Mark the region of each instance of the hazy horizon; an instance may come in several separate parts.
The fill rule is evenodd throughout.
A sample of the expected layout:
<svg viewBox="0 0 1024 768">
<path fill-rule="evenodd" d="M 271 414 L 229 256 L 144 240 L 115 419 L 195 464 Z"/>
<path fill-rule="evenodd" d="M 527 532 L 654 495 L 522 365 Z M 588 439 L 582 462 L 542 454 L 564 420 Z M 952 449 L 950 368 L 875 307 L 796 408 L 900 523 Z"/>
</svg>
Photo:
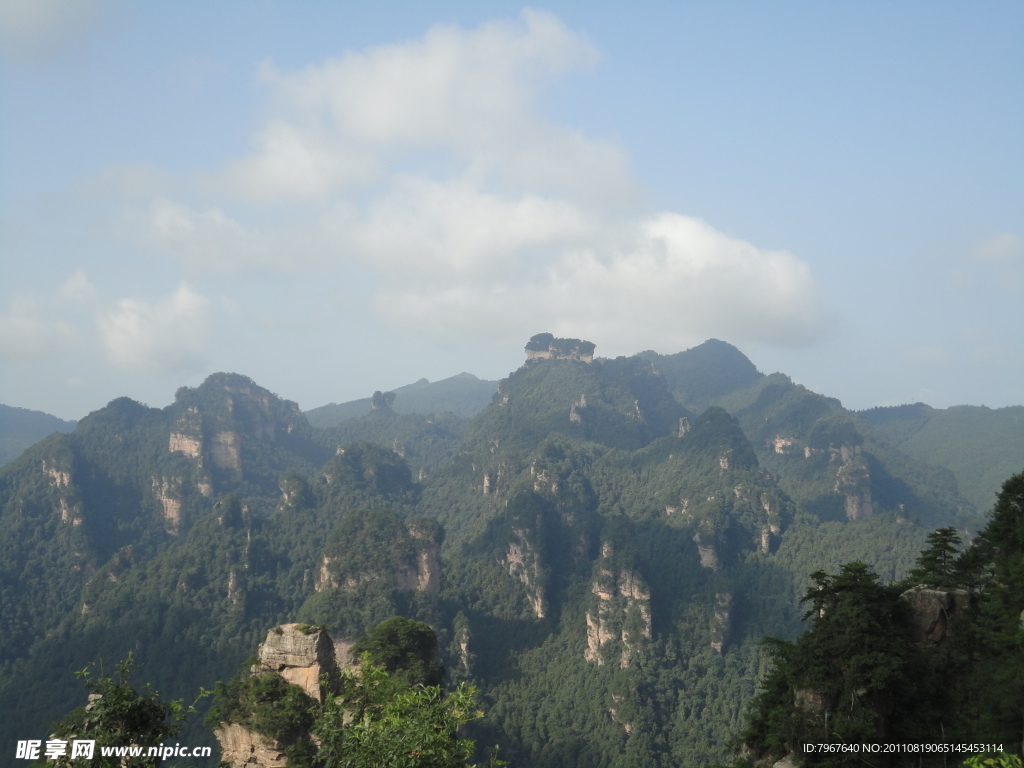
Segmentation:
<svg viewBox="0 0 1024 768">
<path fill-rule="evenodd" d="M 799 3 L 766 8 L 724 2 L 631 8 L 556 2 L 530 9 L 513 3 L 311 4 L 136 5 L 112 0 L 0 2 L 0 403 L 77 419 L 122 395 L 160 407 L 216 370 L 241 373 L 307 409 L 461 371 L 496 380 L 520 365 L 525 340 L 541 330 L 594 341 L 598 356 L 682 351 L 715 336 L 736 346 L 764 373 L 779 371 L 853 409 L 922 401 L 934 406 L 1024 404 L 1024 103 L 1011 95 L 1024 88 L 1024 7 L 1014 3 L 845 8 Z"/>
</svg>

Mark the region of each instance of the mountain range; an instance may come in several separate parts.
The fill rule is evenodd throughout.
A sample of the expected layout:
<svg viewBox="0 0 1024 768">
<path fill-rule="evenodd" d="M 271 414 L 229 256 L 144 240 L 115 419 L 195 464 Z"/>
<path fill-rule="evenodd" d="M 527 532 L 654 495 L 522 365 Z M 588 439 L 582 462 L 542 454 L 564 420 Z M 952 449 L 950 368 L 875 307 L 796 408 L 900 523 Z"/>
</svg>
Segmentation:
<svg viewBox="0 0 1024 768">
<path fill-rule="evenodd" d="M 799 599 L 817 571 L 861 559 L 886 581 L 907 575 L 930 530 L 950 525 L 969 535 L 979 530 L 1000 482 L 1024 465 L 1023 409 L 931 408 L 921 405 L 853 412 L 779 374 L 763 375 L 737 348 L 715 339 L 679 354 L 594 359 L 591 343 L 539 334 L 528 343 L 524 365 L 496 384 L 465 374 L 306 412 L 239 374 L 214 374 L 196 388 L 179 388 L 173 404 L 159 410 L 122 398 L 34 444 L 0 471 L 0 709 L 11 714 L 0 727 L 2 744 L 37 733 L 83 698 L 71 673 L 95 659 L 111 665 L 133 651 L 147 680 L 169 696 L 186 697 L 231 675 L 271 627 L 297 621 L 325 625 L 336 640 L 350 641 L 395 613 L 428 622 L 438 635 L 449 681 L 470 680 L 479 687 L 489 716 L 475 727 L 482 743 L 499 743 L 512 765 L 696 766 L 725 760 L 766 663 L 760 642 L 765 635 L 794 639 L 801 631 Z M 213 744 L 210 731 L 196 720 L 181 739 Z"/>
</svg>

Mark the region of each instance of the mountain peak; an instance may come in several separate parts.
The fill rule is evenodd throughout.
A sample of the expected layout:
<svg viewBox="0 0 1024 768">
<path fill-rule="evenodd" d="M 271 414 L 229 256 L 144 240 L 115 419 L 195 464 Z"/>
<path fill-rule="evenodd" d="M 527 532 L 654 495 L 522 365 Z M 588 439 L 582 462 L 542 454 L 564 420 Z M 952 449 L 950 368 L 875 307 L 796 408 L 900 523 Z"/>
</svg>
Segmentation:
<svg viewBox="0 0 1024 768">
<path fill-rule="evenodd" d="M 592 342 L 574 338 L 556 338 L 550 333 L 545 332 L 534 335 L 525 346 L 527 361 L 539 359 L 563 359 L 578 360 L 588 363 L 592 363 L 593 355 L 596 345 Z"/>
<path fill-rule="evenodd" d="M 763 376 L 749 359 L 737 348 L 731 344 L 717 339 L 709 339 L 703 343 L 685 351 L 670 355 L 662 355 L 652 352 L 641 353 L 644 357 L 653 359 L 665 378 L 668 386 L 677 400 L 687 407 L 699 412 L 709 405 L 712 399 L 752 384 Z"/>
</svg>

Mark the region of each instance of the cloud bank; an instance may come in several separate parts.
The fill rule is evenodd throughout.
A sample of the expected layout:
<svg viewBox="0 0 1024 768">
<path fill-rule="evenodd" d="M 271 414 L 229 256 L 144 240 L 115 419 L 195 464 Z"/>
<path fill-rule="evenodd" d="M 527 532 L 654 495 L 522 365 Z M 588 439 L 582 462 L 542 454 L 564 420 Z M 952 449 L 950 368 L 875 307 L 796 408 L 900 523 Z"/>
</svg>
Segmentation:
<svg viewBox="0 0 1024 768">
<path fill-rule="evenodd" d="M 802 345 L 818 337 L 827 319 L 823 299 L 806 263 L 786 251 L 766 251 L 681 213 L 649 210 L 623 147 L 545 118 L 538 102 L 545 87 L 557 78 L 595 66 L 601 57 L 591 42 L 549 14 L 526 9 L 517 20 L 491 22 L 473 30 L 438 25 L 418 40 L 350 53 L 298 71 L 282 71 L 268 61 L 257 74 L 270 114 L 252 135 L 251 151 L 193 180 L 191 198 L 154 200 L 133 214 L 131 229 L 140 244 L 176 258 L 194 272 L 313 274 L 342 281 L 347 270 L 367 271 L 375 277 L 374 307 L 393 326 L 441 339 L 482 336 L 519 340 L 539 330 L 586 336 L 615 351 L 629 351 L 640 338 L 669 352 L 712 336 L 779 345 Z M 109 353 L 122 364 L 152 348 L 153 329 L 170 317 L 200 316 L 204 310 L 180 288 L 172 304 L 148 307 L 125 305 L 103 322 Z"/>
</svg>

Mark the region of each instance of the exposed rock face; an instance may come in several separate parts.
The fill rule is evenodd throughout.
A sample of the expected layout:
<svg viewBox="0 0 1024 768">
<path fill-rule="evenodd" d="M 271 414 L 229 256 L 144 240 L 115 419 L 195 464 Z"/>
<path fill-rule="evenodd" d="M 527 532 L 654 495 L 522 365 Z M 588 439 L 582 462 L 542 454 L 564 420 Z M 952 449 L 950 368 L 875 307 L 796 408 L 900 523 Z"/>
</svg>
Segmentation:
<svg viewBox="0 0 1024 768">
<path fill-rule="evenodd" d="M 335 663 L 340 670 L 355 665 L 356 661 L 352 655 L 351 650 L 356 641 L 337 639 L 333 643 Z"/>
<path fill-rule="evenodd" d="M 288 682 L 300 686 L 310 697 L 319 701 L 323 701 L 323 691 L 319 682 L 322 675 L 332 676 L 336 672 L 335 647 L 326 631 L 318 629 L 302 631 L 303 625 L 287 624 L 270 630 L 264 643 L 260 645 L 258 653 L 261 669 L 276 672 Z"/>
<path fill-rule="evenodd" d="M 42 466 L 43 472 L 49 475 L 55 487 L 59 488 L 71 486 L 71 474 L 70 470 L 57 467 L 57 466 L 46 461 L 42 461 Z"/>
<path fill-rule="evenodd" d="M 416 591 L 428 594 L 438 594 L 440 584 L 440 547 L 435 544 L 421 550 L 418 554 Z"/>
<path fill-rule="evenodd" d="M 219 469 L 227 471 L 236 480 L 241 480 L 242 476 L 241 453 L 241 439 L 236 431 L 222 431 L 216 433 L 213 437 L 210 448 L 210 455 L 213 465 Z"/>
<path fill-rule="evenodd" d="M 774 439 L 769 441 L 770 446 L 771 446 L 776 454 L 782 454 L 786 453 L 787 449 L 794 444 L 794 440 L 788 437 L 776 436 Z"/>
<path fill-rule="evenodd" d="M 810 688 L 802 688 L 794 691 L 794 702 L 796 707 L 805 713 L 812 714 L 822 713 L 831 708 L 832 701 L 830 696 L 826 693 L 820 692 Z"/>
<path fill-rule="evenodd" d="M 733 596 L 731 592 L 717 592 L 716 597 L 716 602 L 713 619 L 711 647 L 718 655 L 722 655 L 723 649 L 728 643 L 731 632 L 731 612 Z"/>
<path fill-rule="evenodd" d="M 78 504 L 70 505 L 64 497 L 59 499 L 59 507 L 61 515 L 61 521 L 76 526 L 81 525 L 82 522 L 80 506 Z"/>
<path fill-rule="evenodd" d="M 177 420 L 171 431 L 169 441 L 169 452 L 180 451 L 191 458 L 201 459 L 202 453 L 202 419 L 197 406 L 191 406 L 185 410 Z"/>
<path fill-rule="evenodd" d="M 152 487 L 155 498 L 161 508 L 165 522 L 166 530 L 170 533 L 177 535 L 181 530 L 183 508 L 181 499 L 176 497 L 180 494 L 181 478 L 162 478 L 152 477 Z"/>
<path fill-rule="evenodd" d="M 321 677 L 334 678 L 338 669 L 337 657 L 347 666 L 351 642 L 333 642 L 325 631 L 296 624 L 287 624 L 270 630 L 258 650 L 259 666 L 253 672 L 258 675 L 277 674 L 289 683 L 299 686 L 308 696 L 323 702 L 324 691 L 320 683 Z M 222 762 L 236 768 L 286 768 L 287 762 L 286 746 L 236 723 L 222 722 L 214 732 L 222 751 Z"/>
<path fill-rule="evenodd" d="M 350 589 L 367 582 L 382 580 L 392 580 L 394 588 L 398 590 L 435 594 L 439 592 L 441 571 L 440 562 L 440 544 L 430 538 L 432 532 L 421 530 L 414 525 L 409 527 L 409 534 L 417 542 L 416 563 L 389 569 L 385 566 L 378 570 L 346 575 L 343 584 L 331 569 L 332 557 L 324 556 L 314 582 L 314 590 L 319 592 L 325 589 L 342 587 Z"/>
<path fill-rule="evenodd" d="M 873 509 L 870 486 L 870 477 L 866 462 L 861 455 L 861 446 L 842 445 L 837 448 L 832 446 L 829 450 L 831 461 L 838 460 L 841 464 L 837 473 L 834 491 L 844 496 L 844 508 L 847 519 L 852 520 L 866 519 L 872 517 Z"/>
<path fill-rule="evenodd" d="M 202 445 L 201 439 L 191 437 L 178 433 L 171 432 L 169 442 L 169 452 L 179 451 L 192 458 L 197 458 L 201 457 Z"/>
<path fill-rule="evenodd" d="M 551 333 L 541 333 L 532 337 L 525 348 L 527 361 L 543 359 L 561 359 L 578 360 L 588 363 L 592 363 L 595 346 L 592 342 L 568 338 L 555 338 Z"/>
<path fill-rule="evenodd" d="M 530 603 L 536 618 L 544 618 L 546 614 L 546 603 L 541 576 L 541 564 L 530 542 L 526 530 L 519 528 L 512 528 L 512 539 L 509 543 L 505 559 L 505 564 L 510 575 L 518 578 L 526 586 Z"/>
<path fill-rule="evenodd" d="M 679 418 L 678 428 L 677 435 L 680 438 L 685 437 L 689 432 L 691 428 L 688 418 L 684 416 Z"/>
<path fill-rule="evenodd" d="M 331 558 L 325 556 L 322 561 L 314 586 L 315 591 L 320 592 L 327 588 L 336 588 L 339 586 L 338 581 L 334 579 L 329 569 Z"/>
<path fill-rule="evenodd" d="M 596 598 L 595 603 L 586 615 L 588 645 L 583 657 L 588 661 L 600 665 L 604 663 L 601 648 L 616 639 L 621 640 L 620 668 L 629 668 L 641 642 L 651 637 L 650 592 L 640 574 L 629 568 L 617 568 L 613 562 L 614 552 L 611 542 L 605 542 L 602 547 L 602 555 L 597 564 L 592 590 Z"/>
<path fill-rule="evenodd" d="M 230 570 L 227 588 L 227 597 L 233 605 L 238 605 L 242 598 L 242 590 L 239 582 L 239 578 L 236 570 Z"/>
<path fill-rule="evenodd" d="M 912 641 L 920 645 L 930 645 L 939 643 L 950 634 L 950 621 L 952 617 L 965 615 L 970 606 L 970 595 L 968 591 L 960 589 L 946 590 L 931 589 L 923 586 L 917 586 L 901 594 L 900 598 L 910 606 L 910 625 Z"/>
<path fill-rule="evenodd" d="M 702 543 L 700 533 L 696 533 L 693 537 L 693 541 L 697 544 L 698 553 L 700 558 L 701 567 L 708 568 L 717 573 L 721 567 L 719 559 L 713 542 L 706 543 Z"/>
<path fill-rule="evenodd" d="M 236 768 L 284 768 L 287 764 L 287 755 L 283 746 L 260 734 L 249 730 L 238 724 L 232 723 L 222 723 L 220 728 L 215 730 L 215 735 L 221 747 L 222 761 Z"/>
<path fill-rule="evenodd" d="M 296 403 L 282 400 L 245 377 L 235 374 L 220 373 L 211 375 L 199 388 L 181 387 L 176 394 L 176 406 L 182 409 L 170 430 L 168 448 L 169 452 L 180 452 L 196 461 L 198 468 L 205 469 L 207 462 L 233 481 L 241 480 L 243 472 L 242 451 L 243 438 L 267 442 L 275 442 L 279 434 L 290 434 L 305 421 Z M 213 494 L 207 477 L 197 482 L 203 495 Z"/>
<path fill-rule="evenodd" d="M 585 394 L 583 394 L 578 401 L 571 405 L 569 417 L 570 422 L 579 423 L 583 423 L 582 412 L 586 409 L 587 405 Z"/>
<path fill-rule="evenodd" d="M 437 594 L 439 590 L 440 578 L 439 553 L 439 547 L 433 546 L 420 550 L 417 556 L 417 566 L 415 570 L 409 569 L 398 572 L 395 576 L 395 588 L 400 590 L 415 591 L 430 594 Z"/>
</svg>

